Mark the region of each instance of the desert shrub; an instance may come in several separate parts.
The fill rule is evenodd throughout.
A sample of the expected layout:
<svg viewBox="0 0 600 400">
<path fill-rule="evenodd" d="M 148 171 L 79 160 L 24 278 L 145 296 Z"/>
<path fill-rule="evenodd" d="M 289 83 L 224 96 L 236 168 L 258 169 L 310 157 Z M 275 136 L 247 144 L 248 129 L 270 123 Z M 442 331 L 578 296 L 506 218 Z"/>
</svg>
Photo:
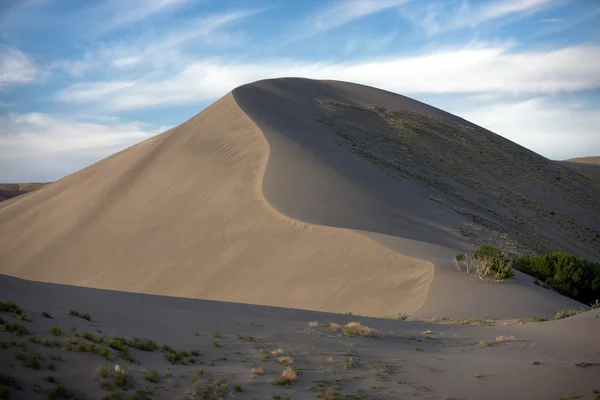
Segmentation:
<svg viewBox="0 0 600 400">
<path fill-rule="evenodd" d="M 561 310 L 556 313 L 553 319 L 557 320 L 567 318 L 578 314 L 584 311 L 585 310 L 578 310 L 571 309 L 567 310 Z"/>
<path fill-rule="evenodd" d="M 6 321 L 0 317 L 0 332 L 10 332 L 19 335 L 27 334 L 28 332 L 27 328 L 23 325 L 19 324 L 12 324 L 7 321 Z"/>
<path fill-rule="evenodd" d="M 500 250 L 492 246 L 487 245 L 471 251 L 469 253 L 456 255 L 454 259 L 454 266 L 458 271 L 476 275 L 480 279 L 488 281 L 502 281 L 514 276 L 512 264 L 512 260 Z"/>
<path fill-rule="evenodd" d="M 557 252 L 553 252 L 541 256 L 523 255 L 517 258 L 514 263 L 514 268 L 544 282 L 554 290 L 566 296 L 586 304 L 591 304 L 600 298 L 600 263 L 596 263 L 567 253 Z"/>
<path fill-rule="evenodd" d="M 55 336 L 60 336 L 62 334 L 62 330 L 60 326 L 58 325 L 53 325 L 51 328 L 51 333 Z"/>
<path fill-rule="evenodd" d="M 47 398 L 50 400 L 61 399 L 69 399 L 74 397 L 75 395 L 73 391 L 68 389 L 62 385 L 57 385 L 46 391 Z"/>
<path fill-rule="evenodd" d="M 144 375 L 145 379 L 151 382 L 156 383 L 159 381 L 159 376 L 160 378 L 158 371 L 155 369 L 152 369 L 144 371 Z"/>
<path fill-rule="evenodd" d="M 125 371 L 121 370 L 117 370 L 119 371 L 115 371 L 115 383 L 119 388 L 126 389 L 132 387 L 131 378 Z"/>
<path fill-rule="evenodd" d="M 69 315 L 70 315 L 82 318 L 88 321 L 90 321 L 91 320 L 91 316 L 87 313 L 82 313 L 76 310 L 72 309 L 71 309 L 69 313 Z"/>
<path fill-rule="evenodd" d="M 362 325 L 358 322 L 349 322 L 343 329 L 343 334 L 346 336 L 353 336 L 374 337 L 378 337 L 380 333 L 375 330 L 366 326 Z"/>
<path fill-rule="evenodd" d="M 297 375 L 294 370 L 290 367 L 286 367 L 280 376 L 273 380 L 273 385 L 290 386 L 291 386 L 296 379 Z"/>
<path fill-rule="evenodd" d="M 146 351 L 154 351 L 158 349 L 159 347 L 157 343 L 155 341 L 147 339 L 142 339 L 135 337 L 134 336 L 133 340 L 125 342 L 131 347 L 139 350 Z"/>
<path fill-rule="evenodd" d="M 107 378 L 109 375 L 109 370 L 106 366 L 102 365 L 96 369 L 96 370 L 98 374 L 101 378 Z"/>
<path fill-rule="evenodd" d="M 104 336 L 98 335 L 97 336 L 87 332 L 86 332 L 83 334 L 83 338 L 96 343 L 103 343 L 104 341 Z"/>
</svg>

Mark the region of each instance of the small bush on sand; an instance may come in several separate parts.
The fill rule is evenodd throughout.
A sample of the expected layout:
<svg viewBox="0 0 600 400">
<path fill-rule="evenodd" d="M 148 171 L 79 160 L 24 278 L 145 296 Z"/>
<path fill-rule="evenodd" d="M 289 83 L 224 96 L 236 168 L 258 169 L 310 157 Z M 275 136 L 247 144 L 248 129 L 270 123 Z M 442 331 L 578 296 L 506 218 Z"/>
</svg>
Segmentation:
<svg viewBox="0 0 600 400">
<path fill-rule="evenodd" d="M 270 351 L 271 355 L 276 356 L 278 356 L 284 353 L 284 350 L 282 348 L 278 348 Z"/>
<path fill-rule="evenodd" d="M 53 325 L 51 328 L 51 333 L 55 336 L 61 336 L 62 334 L 62 330 L 60 326 L 58 325 Z"/>
<path fill-rule="evenodd" d="M 294 362 L 293 358 L 288 356 L 281 356 L 283 357 L 278 357 L 277 361 L 281 364 L 284 365 L 292 365 Z"/>
<path fill-rule="evenodd" d="M 296 373 L 292 368 L 288 366 L 284 370 L 281 375 L 272 382 L 275 385 L 287 386 L 291 386 L 296 379 L 297 377 Z"/>
<path fill-rule="evenodd" d="M 126 340 L 126 344 L 130 347 L 143 351 L 149 351 L 149 352 L 157 350 L 159 348 L 158 344 L 154 341 L 149 339 L 141 339 L 133 336 L 133 340 L 127 341 Z"/>
<path fill-rule="evenodd" d="M 97 343 L 103 343 L 104 341 L 104 336 L 98 335 L 97 336 L 87 332 L 86 331 L 83 335 L 83 339 L 84 338 L 87 340 Z"/>
<path fill-rule="evenodd" d="M 347 370 L 352 369 L 356 366 L 356 362 L 354 358 L 352 357 L 348 357 L 344 365 L 344 369 Z"/>
<path fill-rule="evenodd" d="M 578 310 L 570 309 L 568 310 L 561 310 L 556 313 L 553 319 L 557 320 L 567 318 L 578 314 L 582 312 L 584 312 L 584 310 Z"/>
<path fill-rule="evenodd" d="M 492 246 L 483 246 L 476 250 L 473 250 L 468 253 L 455 256 L 454 261 L 454 267 L 460 272 L 468 274 L 472 274 L 483 280 L 493 282 L 499 282 L 514 276 L 511 259 L 500 250 Z"/>
<path fill-rule="evenodd" d="M 157 383 L 159 380 L 160 375 L 156 369 L 152 369 L 144 371 L 144 378 L 149 381 L 155 383 Z"/>
<path fill-rule="evenodd" d="M 0 332 L 10 332 L 20 336 L 21 335 L 29 333 L 27 329 L 24 325 L 18 324 L 12 324 L 7 321 L 6 321 L 0 317 Z"/>
<path fill-rule="evenodd" d="M 62 399 L 69 399 L 74 397 L 75 393 L 71 390 L 67 389 L 65 386 L 61 385 L 57 385 L 46 391 L 47 399 L 51 400 Z"/>
<path fill-rule="evenodd" d="M 251 368 L 251 377 L 262 376 L 264 373 L 264 371 L 262 367 Z"/>
<path fill-rule="evenodd" d="M 82 318 L 88 321 L 91 321 L 91 316 L 87 313 L 82 313 L 76 310 L 72 309 L 71 309 L 69 313 L 69 315 L 70 315 Z"/>
<path fill-rule="evenodd" d="M 35 353 L 23 359 L 23 365 L 28 368 L 36 369 L 40 369 L 42 364 L 41 361 L 43 360 L 43 356 L 39 353 Z"/>
<path fill-rule="evenodd" d="M 131 382 L 131 378 L 124 370 L 120 370 L 115 372 L 115 382 L 117 386 L 118 387 L 124 389 L 130 388 L 132 386 Z"/>
<path fill-rule="evenodd" d="M 331 331 L 338 332 L 340 329 L 341 328 L 339 324 L 331 322 L 328 322 L 326 325 L 327 328 Z"/>
<path fill-rule="evenodd" d="M 514 341 L 516 340 L 514 336 L 512 335 L 508 336 L 500 335 L 502 336 L 497 336 L 495 339 L 496 343 L 501 343 L 509 341 Z"/>
<path fill-rule="evenodd" d="M 107 378 L 109 375 L 109 370 L 106 366 L 102 365 L 96 369 L 96 370 L 98 374 L 101 378 Z"/>
<path fill-rule="evenodd" d="M 344 336 L 351 336 L 374 337 L 378 337 L 379 335 L 378 331 L 375 330 L 366 326 L 361 325 L 359 322 L 351 322 L 344 326 L 343 331 Z"/>
<path fill-rule="evenodd" d="M 567 253 L 557 252 L 553 252 L 541 256 L 523 255 L 517 258 L 514 263 L 514 268 L 544 282 L 554 290 L 564 295 L 579 301 L 585 304 L 589 304 L 594 302 L 600 298 L 600 263 L 596 263 Z"/>
</svg>

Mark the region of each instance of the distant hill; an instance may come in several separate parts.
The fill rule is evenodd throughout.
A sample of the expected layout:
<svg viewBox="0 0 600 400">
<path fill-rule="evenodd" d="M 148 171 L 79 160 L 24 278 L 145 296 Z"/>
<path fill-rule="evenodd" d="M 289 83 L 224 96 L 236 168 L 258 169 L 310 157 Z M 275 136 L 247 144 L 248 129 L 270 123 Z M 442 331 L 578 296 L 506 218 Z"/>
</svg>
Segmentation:
<svg viewBox="0 0 600 400">
<path fill-rule="evenodd" d="M 561 164 L 579 172 L 581 172 L 596 179 L 600 182 L 600 156 L 591 156 L 589 157 L 584 157 L 574 158 L 562 161 L 560 161 Z"/>
<path fill-rule="evenodd" d="M 573 158 L 566 160 L 563 161 L 568 162 L 587 164 L 591 164 L 598 165 L 600 164 L 600 156 L 588 156 L 590 157 L 585 157 Z"/>
<path fill-rule="evenodd" d="M 50 183 L 0 183 L 0 201 L 4 201 L 17 196 L 34 191 Z"/>
</svg>

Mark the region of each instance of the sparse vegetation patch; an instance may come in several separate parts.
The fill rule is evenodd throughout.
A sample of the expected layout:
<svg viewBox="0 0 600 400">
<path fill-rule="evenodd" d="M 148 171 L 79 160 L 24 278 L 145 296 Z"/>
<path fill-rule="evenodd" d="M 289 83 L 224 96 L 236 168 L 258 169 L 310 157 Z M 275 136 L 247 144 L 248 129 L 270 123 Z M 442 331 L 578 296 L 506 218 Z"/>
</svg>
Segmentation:
<svg viewBox="0 0 600 400">
<path fill-rule="evenodd" d="M 483 246 L 468 253 L 461 253 L 455 256 L 454 261 L 454 267 L 460 272 L 468 274 L 472 274 L 483 280 L 493 282 L 500 282 L 515 275 L 512 266 L 512 260 L 500 250 L 492 246 Z"/>
<path fill-rule="evenodd" d="M 523 255 L 517 258 L 514 263 L 514 268 L 544 282 L 554 290 L 564 295 L 586 304 L 593 304 L 600 299 L 600 263 L 596 263 L 583 258 L 560 252 L 553 252 L 541 256 Z"/>
</svg>

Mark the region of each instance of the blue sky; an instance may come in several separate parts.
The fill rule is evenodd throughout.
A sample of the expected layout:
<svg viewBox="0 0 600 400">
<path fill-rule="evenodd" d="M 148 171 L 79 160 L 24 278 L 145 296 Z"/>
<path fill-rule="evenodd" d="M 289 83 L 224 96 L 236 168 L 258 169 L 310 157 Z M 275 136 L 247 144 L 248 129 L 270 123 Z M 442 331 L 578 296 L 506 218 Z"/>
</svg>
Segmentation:
<svg viewBox="0 0 600 400">
<path fill-rule="evenodd" d="M 555 160 L 600 154 L 600 0 L 363 0 L 238 0 L 117 0 L 95 1 L 63 0 L 4 0 L 0 5 L 0 182 L 54 180 L 182 122 L 239 85 L 259 79 L 286 76 L 346 80 L 398 92 L 452 112 Z"/>
</svg>

